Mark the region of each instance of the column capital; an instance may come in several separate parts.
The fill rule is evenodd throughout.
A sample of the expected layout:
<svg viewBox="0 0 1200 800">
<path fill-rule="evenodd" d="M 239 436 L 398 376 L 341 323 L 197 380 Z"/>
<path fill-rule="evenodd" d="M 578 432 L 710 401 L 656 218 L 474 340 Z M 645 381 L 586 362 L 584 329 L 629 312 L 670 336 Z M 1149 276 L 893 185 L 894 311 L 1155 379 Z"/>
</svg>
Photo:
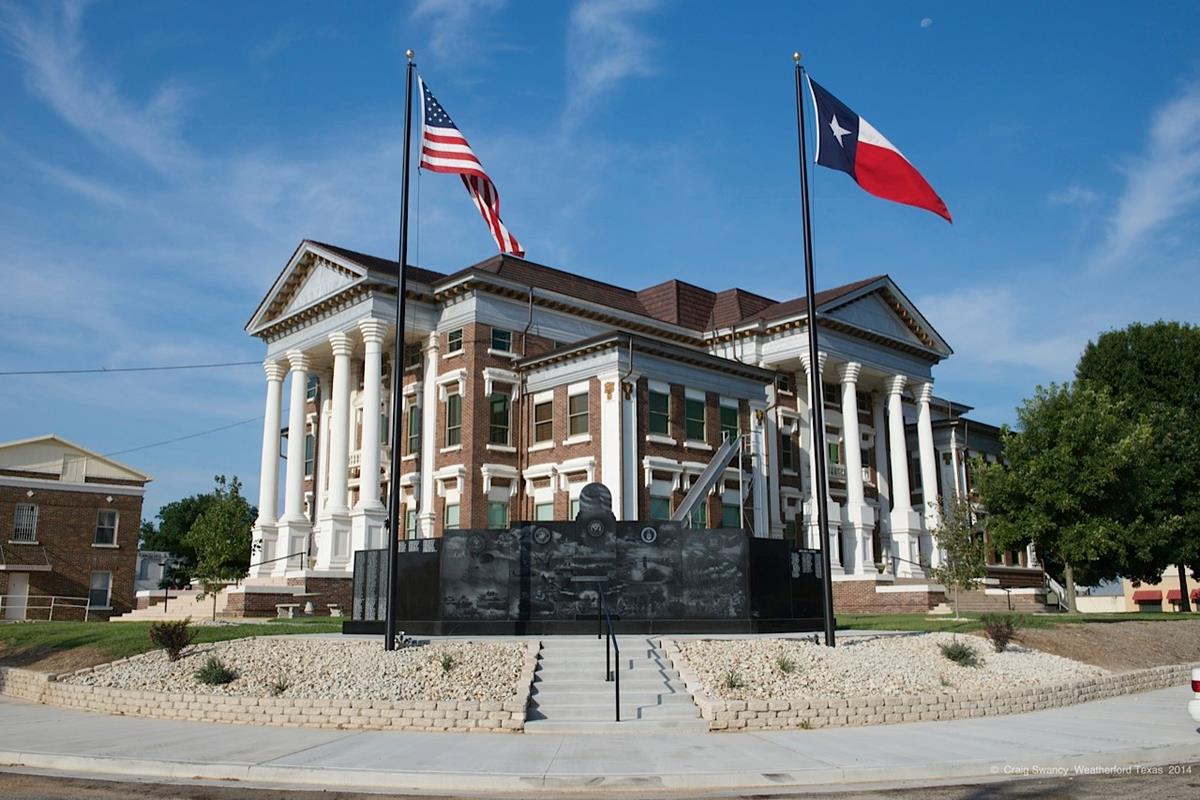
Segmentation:
<svg viewBox="0 0 1200 800">
<path fill-rule="evenodd" d="M 384 321 L 376 319 L 367 319 L 359 322 L 358 327 L 361 333 L 364 344 L 382 344 L 386 334 L 388 326 Z"/>
<path fill-rule="evenodd" d="M 285 378 L 288 370 L 286 365 L 280 361 L 266 360 L 263 365 L 265 374 L 268 381 L 275 381 L 282 382 Z"/>
<path fill-rule="evenodd" d="M 350 356 L 353 351 L 353 342 L 350 336 L 344 332 L 335 332 L 328 335 L 328 339 L 332 347 L 334 356 Z"/>
<path fill-rule="evenodd" d="M 886 390 L 889 396 L 902 394 L 907 385 L 909 380 L 907 376 L 901 375 L 895 375 L 885 381 Z"/>
<path fill-rule="evenodd" d="M 917 385 L 915 393 L 916 399 L 918 403 L 927 405 L 930 401 L 932 396 L 933 386 L 933 382 L 924 382 Z"/>
<path fill-rule="evenodd" d="M 862 364 L 853 361 L 842 364 L 838 369 L 838 373 L 842 383 L 856 383 L 862 370 Z"/>
<path fill-rule="evenodd" d="M 307 371 L 311 365 L 311 357 L 305 352 L 297 350 L 287 352 L 287 357 L 291 371 Z"/>
<path fill-rule="evenodd" d="M 818 373 L 823 375 L 828 356 L 828 352 L 818 352 Z M 800 359 L 805 373 L 811 375 L 810 362 L 809 354 L 807 352 L 800 354 Z"/>
</svg>

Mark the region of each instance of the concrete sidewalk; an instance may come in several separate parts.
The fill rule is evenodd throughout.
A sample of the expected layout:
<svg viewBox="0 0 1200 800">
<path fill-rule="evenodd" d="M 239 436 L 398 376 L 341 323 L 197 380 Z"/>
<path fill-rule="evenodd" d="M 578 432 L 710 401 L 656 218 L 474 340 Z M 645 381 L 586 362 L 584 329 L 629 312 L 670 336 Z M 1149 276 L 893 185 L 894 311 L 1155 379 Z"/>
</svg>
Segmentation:
<svg viewBox="0 0 1200 800">
<path fill-rule="evenodd" d="M 0 698 L 0 764 L 89 775 L 164 780 L 235 780 L 278 787 L 501 794 L 636 792 L 641 795 L 663 792 L 716 793 L 753 790 L 792 791 L 834 785 L 985 779 L 1009 775 L 1052 774 L 1083 768 L 1200 761 L 1200 734 L 1185 710 L 1190 689 L 1182 687 L 1029 714 L 954 721 L 807 731 L 721 734 L 589 735 L 488 735 L 400 732 L 349 732 L 213 724 L 105 716 Z"/>
</svg>

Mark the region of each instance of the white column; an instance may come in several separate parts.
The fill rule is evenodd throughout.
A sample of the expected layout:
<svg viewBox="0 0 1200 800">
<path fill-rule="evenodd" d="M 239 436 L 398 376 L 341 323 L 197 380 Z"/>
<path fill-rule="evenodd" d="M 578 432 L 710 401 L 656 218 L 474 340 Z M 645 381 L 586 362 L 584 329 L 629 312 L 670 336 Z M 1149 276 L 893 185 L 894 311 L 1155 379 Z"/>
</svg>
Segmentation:
<svg viewBox="0 0 1200 800">
<path fill-rule="evenodd" d="M 872 509 L 865 504 L 861 452 L 861 437 L 859 425 L 857 394 L 857 381 L 861 371 L 861 363 L 847 362 L 839 368 L 842 396 L 843 438 L 844 442 L 847 480 L 847 499 L 845 515 L 853 543 L 853 556 L 845 566 L 847 570 L 859 575 L 874 574 L 871 549 L 871 537 L 874 521 Z"/>
<path fill-rule="evenodd" d="M 283 520 L 290 523 L 307 522 L 303 508 L 306 419 L 306 397 L 307 375 L 310 361 L 306 353 L 291 350 L 288 354 L 290 366 L 290 385 L 288 444 L 285 484 L 285 508 Z"/>
<path fill-rule="evenodd" d="M 381 347 L 388 327 L 381 321 L 372 319 L 359 322 L 364 345 L 364 370 L 362 444 L 360 454 L 359 508 L 377 510 L 384 509 L 380 500 L 381 382 Z M 400 421 L 392 421 L 392 425 L 398 425 Z"/>
<path fill-rule="evenodd" d="M 810 360 L 807 353 L 800 356 L 806 375 L 806 384 L 808 388 L 809 420 L 809 460 L 810 464 L 809 499 L 809 523 L 811 546 L 815 547 L 823 534 L 830 554 L 831 574 L 843 574 L 843 568 L 839 546 L 841 510 L 839 505 L 833 502 L 829 494 L 827 461 L 826 481 L 824 486 L 817 486 L 816 469 L 817 448 L 827 448 L 825 429 L 818 430 L 815 424 L 816 404 L 822 402 L 821 386 L 828 353 L 818 353 L 816 388 L 815 398 L 812 390 L 813 380 Z M 817 491 L 824 493 L 828 510 L 828 529 L 822 534 L 818 531 L 819 525 L 817 502 Z"/>
<path fill-rule="evenodd" d="M 922 513 L 925 528 L 924 545 L 923 550 L 928 552 L 930 565 L 939 566 L 942 560 L 939 548 L 933 538 L 933 532 L 937 527 L 939 519 L 937 507 L 938 502 L 937 473 L 938 468 L 932 430 L 930 403 L 933 386 L 930 381 L 919 385 L 916 394 L 918 409 L 917 429 L 923 504 Z"/>
<path fill-rule="evenodd" d="M 908 477 L 908 454 L 903 413 L 902 394 L 908 380 L 906 376 L 896 375 L 888 383 L 888 410 L 889 444 L 891 459 L 891 484 L 893 505 L 890 522 L 893 540 L 898 558 L 896 573 L 897 577 L 923 577 L 924 573 L 919 564 L 919 555 L 916 538 L 920 533 L 920 517 L 913 512 Z"/>
<path fill-rule="evenodd" d="M 637 374 L 631 373 L 625 377 L 621 387 L 622 393 L 621 434 L 624 478 L 622 489 L 622 504 L 618 508 L 614 503 L 614 510 L 619 520 L 633 521 L 638 519 L 639 495 L 641 471 L 637 460 L 638 446 L 637 438 L 638 422 L 637 383 L 639 378 Z"/>
<path fill-rule="evenodd" d="M 348 514 L 348 468 L 349 446 L 350 386 L 350 361 L 353 345 L 349 336 L 341 331 L 328 335 L 334 358 L 332 397 L 332 415 L 329 458 L 329 514 Z"/>
<path fill-rule="evenodd" d="M 765 443 L 766 428 L 765 421 L 768 413 L 764 404 L 750 402 L 751 450 L 753 467 L 751 492 L 754 499 L 753 512 L 753 532 L 756 537 L 768 537 L 770 533 L 767 507 L 770 501 L 768 494 L 768 482 Z"/>
<path fill-rule="evenodd" d="M 768 483 L 768 494 L 767 501 L 769 512 L 770 538 L 783 538 L 783 526 L 780 493 L 779 438 L 778 411 L 776 407 L 776 390 L 773 386 L 768 389 L 771 404 L 765 420 L 764 436 L 766 448 Z"/>
<path fill-rule="evenodd" d="M 435 529 L 436 515 L 434 503 L 435 487 L 433 477 L 435 458 L 439 442 L 437 426 L 438 394 L 437 379 L 440 362 L 438 333 L 435 331 L 429 334 L 426 350 L 421 407 L 422 421 L 421 427 L 420 482 L 420 498 L 418 518 L 417 535 L 423 538 L 432 537 Z"/>
<path fill-rule="evenodd" d="M 275 558 L 279 467 L 280 455 L 280 434 L 282 383 L 287 373 L 286 367 L 279 362 L 268 361 L 263 364 L 267 382 L 261 456 L 258 515 L 252 537 L 260 547 L 252 557 L 253 564 L 251 577 L 257 577 L 261 571 L 270 572 L 270 564 L 257 565 Z"/>
<path fill-rule="evenodd" d="M 875 434 L 874 440 L 876 472 L 875 480 L 878 497 L 878 516 L 880 524 L 881 556 L 886 572 L 891 572 L 893 565 L 890 556 L 892 552 L 890 529 L 890 499 L 891 495 L 887 449 L 885 401 L 882 392 L 873 392 L 872 397 L 872 423 Z"/>
<path fill-rule="evenodd" d="M 599 429 L 600 447 L 597 480 L 608 488 L 612 497 L 612 508 L 617 519 L 623 519 L 623 490 L 621 475 L 623 469 L 622 458 L 622 449 L 621 420 L 623 403 L 620 372 L 614 372 L 604 375 L 597 375 L 601 388 Z"/>
</svg>

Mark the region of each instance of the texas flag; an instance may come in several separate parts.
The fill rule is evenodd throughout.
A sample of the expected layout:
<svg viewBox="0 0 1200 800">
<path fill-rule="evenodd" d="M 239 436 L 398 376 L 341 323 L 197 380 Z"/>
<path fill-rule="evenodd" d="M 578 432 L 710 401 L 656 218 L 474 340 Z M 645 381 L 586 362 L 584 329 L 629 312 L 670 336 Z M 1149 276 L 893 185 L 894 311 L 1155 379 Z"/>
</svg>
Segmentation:
<svg viewBox="0 0 1200 800">
<path fill-rule="evenodd" d="M 952 222 L 951 216 L 945 204 L 923 177 L 893 144 L 869 123 L 810 78 L 809 83 L 814 102 L 818 133 L 815 162 L 829 168 L 846 172 L 865 190 L 881 198 L 926 209 Z"/>
</svg>

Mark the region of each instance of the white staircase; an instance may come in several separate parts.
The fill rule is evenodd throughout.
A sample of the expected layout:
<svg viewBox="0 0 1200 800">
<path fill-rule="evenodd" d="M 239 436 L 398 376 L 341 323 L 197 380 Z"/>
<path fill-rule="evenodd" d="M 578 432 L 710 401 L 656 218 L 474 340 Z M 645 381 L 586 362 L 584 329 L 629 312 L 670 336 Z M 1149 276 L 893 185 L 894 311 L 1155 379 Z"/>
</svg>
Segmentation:
<svg viewBox="0 0 1200 800">
<path fill-rule="evenodd" d="M 110 618 L 109 622 L 125 622 L 179 620 L 189 617 L 196 620 L 211 618 L 213 613 L 213 599 L 210 595 L 200 599 L 201 590 L 171 590 L 166 607 L 160 602 L 147 608 L 134 610 L 118 616 Z M 228 599 L 226 591 L 222 590 L 216 597 L 216 613 L 218 617 L 225 611 Z M 161 599 L 162 592 L 156 594 Z"/>
<path fill-rule="evenodd" d="M 594 637 L 544 637 L 524 727 L 527 734 L 594 733 L 653 733 L 658 731 L 707 732 L 707 724 L 701 717 L 692 697 L 659 649 L 657 640 L 641 636 L 620 636 L 621 657 L 615 668 L 620 670 L 621 722 L 615 722 L 614 682 L 604 680 L 605 640 Z"/>
</svg>

